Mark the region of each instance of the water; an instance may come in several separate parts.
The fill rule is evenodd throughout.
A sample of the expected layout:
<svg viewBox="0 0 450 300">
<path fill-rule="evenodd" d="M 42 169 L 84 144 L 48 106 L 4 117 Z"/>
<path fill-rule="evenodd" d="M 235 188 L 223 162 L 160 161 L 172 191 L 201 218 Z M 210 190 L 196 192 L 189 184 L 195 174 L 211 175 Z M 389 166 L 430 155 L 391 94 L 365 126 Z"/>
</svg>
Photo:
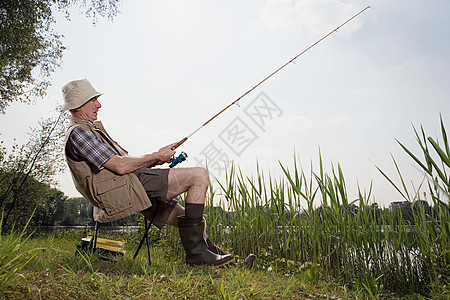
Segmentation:
<svg viewBox="0 0 450 300">
<path fill-rule="evenodd" d="M 72 230 L 77 231 L 89 230 L 93 231 L 94 230 L 94 226 L 40 226 L 38 230 L 49 233 L 52 233 L 60 231 L 68 231 Z M 140 226 L 100 226 L 100 231 L 104 232 L 113 233 L 130 233 L 138 231 L 139 227 Z"/>
</svg>

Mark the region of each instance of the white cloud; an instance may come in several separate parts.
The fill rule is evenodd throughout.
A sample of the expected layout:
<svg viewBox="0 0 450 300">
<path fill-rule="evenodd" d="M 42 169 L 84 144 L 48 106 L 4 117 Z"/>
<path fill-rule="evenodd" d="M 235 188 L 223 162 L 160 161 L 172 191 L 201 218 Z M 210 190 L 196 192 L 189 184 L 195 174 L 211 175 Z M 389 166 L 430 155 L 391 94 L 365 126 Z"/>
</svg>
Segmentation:
<svg viewBox="0 0 450 300">
<path fill-rule="evenodd" d="M 313 125 L 313 121 L 312 120 L 302 116 L 296 115 L 283 115 L 280 120 L 279 124 L 275 124 L 281 127 L 276 129 L 281 131 L 282 132 L 293 132 L 297 133 L 302 132 L 306 132 L 311 129 Z"/>
<path fill-rule="evenodd" d="M 285 31 L 295 33 L 305 31 L 310 34 L 315 35 L 323 35 L 333 29 L 358 12 L 362 6 L 352 3 L 346 3 L 336 0 L 269 0 L 267 4 L 260 13 L 260 23 L 273 31 Z M 352 32 L 360 27 L 361 21 L 354 20 L 350 23 L 341 29 L 345 32 Z"/>
<path fill-rule="evenodd" d="M 329 119 L 330 125 L 337 126 L 335 125 L 340 125 L 349 124 L 352 120 L 352 116 L 350 115 L 335 115 Z"/>
</svg>

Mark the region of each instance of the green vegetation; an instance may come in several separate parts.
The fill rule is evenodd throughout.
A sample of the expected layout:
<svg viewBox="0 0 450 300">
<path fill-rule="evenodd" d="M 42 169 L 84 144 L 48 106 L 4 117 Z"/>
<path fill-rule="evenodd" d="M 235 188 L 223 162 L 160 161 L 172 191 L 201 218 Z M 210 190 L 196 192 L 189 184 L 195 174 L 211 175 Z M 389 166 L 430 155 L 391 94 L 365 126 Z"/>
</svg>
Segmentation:
<svg viewBox="0 0 450 300">
<path fill-rule="evenodd" d="M 40 225 L 49 221 L 53 214 L 62 214 L 61 209 L 58 210 L 59 203 L 64 203 L 68 199 L 62 192 L 52 187 L 55 183 L 54 176 L 66 168 L 64 157 L 64 143 L 65 129 L 68 124 L 64 121 L 57 123 L 55 118 L 50 118 L 41 121 L 37 127 L 31 129 L 28 142 L 20 146 L 16 144 L 9 151 L 0 143 L 0 210 L 3 214 L 2 223 L 2 231 L 9 231 L 14 221 L 18 227 L 23 225 L 36 209 L 31 225 Z"/>
<path fill-rule="evenodd" d="M 34 249 L 24 250 L 23 244 L 27 242 L 29 236 L 25 236 L 25 231 L 26 227 L 19 233 L 14 232 L 6 235 L 0 235 L 0 297 L 4 296 L 10 286 L 17 284 L 18 280 L 22 277 L 20 273 L 27 263 L 34 257 L 29 255 L 36 250 Z"/>
<path fill-rule="evenodd" d="M 0 113 L 4 114 L 8 106 L 14 102 L 33 103 L 36 98 L 42 98 L 51 84 L 51 74 L 61 65 L 63 53 L 66 48 L 63 44 L 64 36 L 54 31 L 53 25 L 56 21 L 54 16 L 57 11 L 65 13 L 67 20 L 70 15 L 69 11 L 71 7 L 78 6 L 83 13 L 95 23 L 99 16 L 112 19 L 117 15 L 120 1 L 116 0 L 82 0 L 1 0 L 0 5 Z"/>
<path fill-rule="evenodd" d="M 445 127 L 441 119 L 441 142 L 426 137 L 423 129 L 416 136 L 423 153 L 424 162 L 402 145 L 406 152 L 427 173 L 427 180 L 423 183 L 429 203 L 417 191 L 408 191 L 405 179 L 397 167 L 400 185 L 380 170 L 407 201 L 401 206 L 382 209 L 370 201 L 372 191 L 360 192 L 356 200 L 351 200 L 347 192 L 343 172 L 340 166 L 332 166 L 330 174 L 326 171 L 321 159 L 317 171 L 305 172 L 296 159 L 292 168 L 281 165 L 285 176 L 278 181 L 259 172 L 252 178 L 244 176 L 238 169 L 232 168 L 218 190 L 210 189 L 206 217 L 208 232 L 212 239 L 237 255 L 238 261 L 250 253 L 257 253 L 259 257 L 256 267 L 250 270 L 241 267 L 217 269 L 206 267 L 187 267 L 183 262 L 184 254 L 175 228 L 151 229 L 153 266 L 149 268 L 145 265 L 146 258 L 143 252 L 135 262 L 131 254 L 137 246 L 139 232 L 115 237 L 127 240 L 129 253 L 115 263 L 101 261 L 92 255 L 75 254 L 75 246 L 86 232 L 78 233 L 34 234 L 31 239 L 15 232 L 2 236 L 1 247 L 14 250 L 1 253 L 2 265 L 0 277 L 3 281 L 1 290 L 6 298 L 59 298 L 104 299 L 109 298 L 130 299 L 138 297 L 149 298 L 278 299 L 338 298 L 343 299 L 386 299 L 393 298 L 422 299 L 426 298 L 443 299 L 450 297 L 449 198 L 450 184 L 448 173 L 450 152 Z M 219 207 L 213 207 L 213 198 L 220 203 Z"/>
<path fill-rule="evenodd" d="M 448 284 L 450 280 L 450 241 L 449 237 L 450 213 L 448 202 L 450 190 L 449 163 L 450 152 L 444 123 L 441 118 L 441 146 L 432 138 L 427 138 L 422 127 L 420 136 L 415 129 L 417 139 L 425 159 L 424 164 L 402 144 L 403 149 L 421 166 L 428 176 L 428 194 L 431 198 L 432 206 L 420 198 L 417 191 L 409 192 L 399 170 L 400 186 L 383 173 L 408 202 L 396 209 L 379 210 L 376 204 L 370 204 L 371 191 L 364 193 L 360 191 L 356 200 L 351 200 L 346 190 L 346 184 L 341 166 L 333 166 L 330 175 L 325 171 L 321 157 L 318 171 L 304 172 L 295 159 L 293 171 L 281 165 L 286 177 L 279 180 L 267 179 L 260 172 L 253 178 L 246 177 L 232 168 L 228 174 L 226 184 L 220 186 L 224 204 L 232 210 L 232 214 L 217 213 L 217 209 L 209 212 L 209 225 L 214 231 L 214 238 L 221 241 L 237 253 L 246 253 L 253 251 L 275 259 L 280 259 L 287 265 L 291 262 L 318 266 L 318 277 L 339 282 L 353 290 L 364 289 L 369 295 L 376 296 L 392 293 L 403 295 L 411 292 L 427 295 L 442 288 L 448 293 Z M 227 223 L 228 233 L 222 226 Z"/>
</svg>

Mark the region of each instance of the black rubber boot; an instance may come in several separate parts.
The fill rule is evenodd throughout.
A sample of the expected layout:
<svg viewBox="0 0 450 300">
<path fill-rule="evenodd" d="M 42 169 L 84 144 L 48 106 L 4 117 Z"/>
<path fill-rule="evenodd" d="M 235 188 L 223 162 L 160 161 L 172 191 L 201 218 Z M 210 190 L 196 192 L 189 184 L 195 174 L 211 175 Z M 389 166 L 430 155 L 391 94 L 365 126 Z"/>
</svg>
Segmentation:
<svg viewBox="0 0 450 300">
<path fill-rule="evenodd" d="M 204 224 L 202 218 L 187 218 L 181 215 L 178 219 L 178 224 L 181 241 L 186 253 L 186 264 L 191 265 L 201 265 L 224 266 L 234 261 L 234 256 L 229 254 L 225 255 L 218 255 L 208 250 L 204 236 Z"/>
<path fill-rule="evenodd" d="M 257 258 L 258 257 L 254 254 L 251 254 L 247 256 L 243 262 L 243 266 L 248 268 L 251 269 L 252 269 L 254 265 Z"/>
<path fill-rule="evenodd" d="M 207 246 L 208 250 L 209 250 L 214 253 L 220 255 L 225 255 L 225 253 L 209 239 L 209 237 L 205 239 Z"/>
</svg>

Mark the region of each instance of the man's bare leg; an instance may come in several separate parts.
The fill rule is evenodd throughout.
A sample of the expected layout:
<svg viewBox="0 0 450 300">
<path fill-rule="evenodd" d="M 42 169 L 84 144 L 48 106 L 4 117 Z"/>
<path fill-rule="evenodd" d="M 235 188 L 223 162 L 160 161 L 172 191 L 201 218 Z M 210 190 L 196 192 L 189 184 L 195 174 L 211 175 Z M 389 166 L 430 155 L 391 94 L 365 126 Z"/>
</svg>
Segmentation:
<svg viewBox="0 0 450 300">
<path fill-rule="evenodd" d="M 179 195 L 186 192 L 185 203 L 185 209 L 177 204 L 173 210 L 167 221 L 168 224 L 178 227 L 181 241 L 186 253 L 186 263 L 190 265 L 209 265 L 220 266 L 229 264 L 234 261 L 234 256 L 229 254 L 219 254 L 209 249 L 208 244 L 209 239 L 205 233 L 205 225 L 202 219 L 206 196 L 206 192 L 209 186 L 209 174 L 205 169 L 198 167 L 192 168 L 182 168 L 170 169 L 168 177 L 168 186 L 167 199 L 170 200 Z M 220 249 L 216 247 L 214 249 Z"/>
<path fill-rule="evenodd" d="M 168 188 L 167 199 L 170 200 L 187 191 L 187 195 L 184 201 L 190 203 L 205 204 L 206 192 L 209 186 L 209 174 L 205 169 L 196 167 L 194 168 L 184 168 L 170 169 L 168 177 Z M 185 215 L 185 208 L 178 203 L 170 215 L 167 221 L 167 224 L 177 227 L 178 223 L 177 217 Z"/>
<path fill-rule="evenodd" d="M 209 186 L 209 174 L 205 169 L 198 167 L 192 168 L 184 168 L 170 169 L 168 177 L 168 191 L 167 196 L 168 200 L 186 192 L 185 205 L 185 217 L 194 218 L 202 217 L 205 203 L 206 193 Z"/>
<path fill-rule="evenodd" d="M 178 203 L 172 211 L 169 217 L 166 222 L 166 224 L 176 227 L 178 227 L 178 216 L 182 216 L 185 214 L 184 211 L 184 207 L 183 207 L 179 204 Z"/>
<path fill-rule="evenodd" d="M 168 200 L 173 198 L 187 191 L 187 193 L 185 200 L 186 203 L 205 204 L 206 192 L 209 186 L 209 174 L 205 169 L 201 168 L 179 168 L 169 170 L 168 187 L 169 185 L 167 196 Z M 177 204 L 170 215 L 166 224 L 178 227 L 178 216 L 185 216 L 185 209 L 181 205 Z M 205 240 L 207 243 L 209 249 L 215 253 L 220 254 L 225 254 L 218 247 L 214 245 L 205 232 Z"/>
<path fill-rule="evenodd" d="M 206 192 L 209 186 L 209 176 L 208 172 L 204 168 L 198 167 L 194 167 L 192 168 L 178 168 L 170 169 L 168 177 L 168 188 L 167 199 L 169 200 L 185 192 L 187 192 L 186 200 L 185 201 L 189 203 L 205 204 Z"/>
</svg>

